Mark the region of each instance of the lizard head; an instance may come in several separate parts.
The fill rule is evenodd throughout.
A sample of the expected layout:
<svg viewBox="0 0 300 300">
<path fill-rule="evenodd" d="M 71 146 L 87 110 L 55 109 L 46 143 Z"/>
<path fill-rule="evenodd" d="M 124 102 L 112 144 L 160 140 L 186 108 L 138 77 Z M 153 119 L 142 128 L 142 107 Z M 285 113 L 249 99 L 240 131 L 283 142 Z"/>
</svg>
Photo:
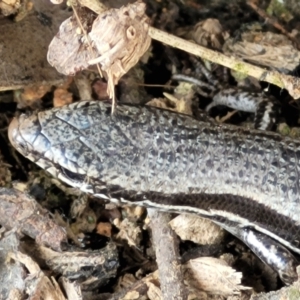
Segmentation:
<svg viewBox="0 0 300 300">
<path fill-rule="evenodd" d="M 85 171 L 81 169 L 75 161 L 66 155 L 67 151 L 60 141 L 60 135 L 54 127 L 59 124 L 54 124 L 47 114 L 47 112 L 32 113 L 31 115 L 23 114 L 13 119 L 8 128 L 8 136 L 11 143 L 18 152 L 47 171 L 53 176 L 60 179 L 65 182 L 74 187 L 78 187 L 83 188 L 86 176 Z M 60 123 L 61 132 L 65 132 L 69 130 L 67 124 L 63 127 Z M 43 126 L 47 126 L 47 130 L 43 130 Z"/>
</svg>

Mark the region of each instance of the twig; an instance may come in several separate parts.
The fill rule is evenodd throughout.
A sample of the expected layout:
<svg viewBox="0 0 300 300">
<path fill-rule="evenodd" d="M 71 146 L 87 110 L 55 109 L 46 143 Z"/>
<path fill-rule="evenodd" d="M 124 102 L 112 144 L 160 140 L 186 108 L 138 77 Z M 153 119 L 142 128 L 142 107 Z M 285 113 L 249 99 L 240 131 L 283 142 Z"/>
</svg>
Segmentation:
<svg viewBox="0 0 300 300">
<path fill-rule="evenodd" d="M 187 299 L 188 295 L 186 288 L 183 283 L 184 282 L 183 275 L 181 268 L 181 264 L 179 260 L 179 239 L 169 225 L 170 218 L 169 214 L 160 212 L 154 209 L 148 209 L 148 214 L 151 220 L 152 237 L 156 252 L 156 259 L 158 267 L 162 294 L 163 294 L 163 299 L 177 299 L 175 300 Z"/>
<path fill-rule="evenodd" d="M 233 57 L 229 57 L 221 53 L 211 50 L 175 36 L 162 31 L 152 27 L 149 27 L 149 35 L 154 39 L 162 42 L 168 45 L 172 46 L 213 62 L 224 66 L 234 70 L 238 72 L 246 74 L 255 78 L 261 81 L 265 81 L 283 88 L 287 89 L 291 96 L 296 99 L 300 98 L 300 79 L 289 75 L 282 74 L 278 72 L 274 71 L 269 71 L 261 68 L 239 60 Z"/>
<path fill-rule="evenodd" d="M 222 123 L 224 123 L 228 120 L 235 114 L 239 111 L 236 110 L 232 110 L 234 111 L 229 111 L 226 115 L 220 118 L 217 118 L 217 122 Z"/>
<path fill-rule="evenodd" d="M 61 251 L 61 246 L 68 241 L 67 240 L 65 230 L 59 226 L 49 217 L 49 213 L 44 209 L 32 198 L 23 193 L 13 189 L 1 188 L 0 191 L 0 222 L 6 229 L 20 231 L 25 234 L 36 240 L 37 243 L 48 246 L 58 251 Z"/>
<path fill-rule="evenodd" d="M 108 9 L 106 6 L 99 1 L 89 0 L 78 0 L 79 3 L 83 6 L 87 7 L 93 11 L 97 14 L 99 14 L 103 12 Z"/>
</svg>

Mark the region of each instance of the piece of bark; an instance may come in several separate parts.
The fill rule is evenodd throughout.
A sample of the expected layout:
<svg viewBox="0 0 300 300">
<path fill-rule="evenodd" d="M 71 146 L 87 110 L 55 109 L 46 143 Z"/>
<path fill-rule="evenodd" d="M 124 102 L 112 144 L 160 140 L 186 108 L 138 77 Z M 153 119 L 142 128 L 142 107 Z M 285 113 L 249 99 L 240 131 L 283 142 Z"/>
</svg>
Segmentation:
<svg viewBox="0 0 300 300">
<path fill-rule="evenodd" d="M 11 252 L 7 255 L 11 258 L 25 265 L 31 276 L 28 276 L 26 283 L 26 291 L 28 296 L 27 300 L 37 300 L 41 299 L 58 300 L 66 300 L 57 282 L 53 277 L 49 278 L 41 271 L 37 263 L 28 256 L 18 251 L 14 252 Z"/>
<path fill-rule="evenodd" d="M 183 283 L 183 275 L 179 258 L 179 242 L 178 238 L 168 223 L 170 220 L 170 215 L 165 213 L 160 212 L 154 209 L 148 209 L 148 214 L 151 220 L 151 225 L 153 242 L 156 252 L 156 259 L 159 270 L 159 275 L 163 299 L 175 299 L 173 300 L 187 299 L 187 290 Z"/>
<path fill-rule="evenodd" d="M 24 280 L 26 272 L 24 268 L 20 263 L 11 261 L 7 261 L 7 256 L 9 252 L 13 251 L 17 251 L 19 247 L 19 241 L 17 235 L 14 233 L 12 233 L 3 237 L 0 241 L 0 283 L 1 281 L 0 288 L 0 299 L 12 299 L 14 300 L 18 299 L 17 296 L 18 293 L 22 294 L 25 289 L 25 284 Z"/>
<path fill-rule="evenodd" d="M 44 209 L 32 198 L 25 194 L 14 189 L 0 188 L 0 224 L 9 230 L 19 231 L 26 235 L 27 235 L 34 239 L 39 244 L 48 246 L 60 252 L 63 244 L 67 242 L 66 233 L 64 229 L 56 224 L 54 222 L 49 216 L 49 213 Z"/>
<path fill-rule="evenodd" d="M 80 287 L 80 285 L 76 282 L 72 282 L 68 279 L 64 277 L 59 278 L 59 282 L 62 286 L 67 296 L 67 299 L 72 300 L 83 300 L 82 293 Z"/>
<path fill-rule="evenodd" d="M 117 271 L 119 264 L 118 252 L 115 244 L 110 243 L 105 247 L 101 249 L 92 251 L 93 250 L 73 249 L 70 251 L 56 252 L 46 247 L 26 243 L 22 245 L 25 252 L 39 263 L 40 266 L 46 266 L 56 274 L 60 274 L 71 280 L 76 280 L 77 283 L 80 284 L 81 290 L 90 290 L 98 288 L 107 283 L 108 280 L 116 276 Z"/>
</svg>

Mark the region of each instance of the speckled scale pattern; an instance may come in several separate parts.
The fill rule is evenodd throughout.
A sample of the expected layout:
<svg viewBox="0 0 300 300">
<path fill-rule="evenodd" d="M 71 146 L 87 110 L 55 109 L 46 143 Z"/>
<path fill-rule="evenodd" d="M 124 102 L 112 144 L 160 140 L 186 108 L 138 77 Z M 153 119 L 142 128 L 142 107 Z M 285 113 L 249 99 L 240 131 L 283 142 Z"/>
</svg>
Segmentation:
<svg viewBox="0 0 300 300">
<path fill-rule="evenodd" d="M 13 128 L 12 141 L 19 151 L 55 176 L 60 178 L 70 184 L 107 199 L 134 201 L 142 205 L 151 206 L 148 201 L 153 196 L 161 209 L 172 210 L 172 200 L 180 194 L 187 204 L 181 203 L 176 210 L 200 213 L 204 210 L 216 219 L 220 216 L 220 212 L 215 213 L 209 204 L 213 202 L 211 195 L 223 195 L 222 211 L 230 213 L 228 220 L 238 223 L 248 223 L 263 229 L 268 228 L 267 219 L 271 218 L 275 234 L 285 239 L 289 235 L 289 242 L 296 246 L 292 236 L 287 232 L 293 223 L 293 233 L 299 233 L 300 209 L 299 200 L 300 142 L 277 134 L 254 130 L 249 130 L 227 125 L 220 125 L 201 114 L 200 120 L 156 108 L 119 105 L 116 109 L 115 115 L 111 115 L 111 104 L 93 101 L 89 102 L 82 101 L 68 106 L 39 113 L 19 120 L 18 128 Z M 256 224 L 254 211 L 261 206 L 271 215 L 266 218 L 266 224 Z M 230 201 L 230 195 L 239 197 L 245 201 Z M 74 176 L 67 179 L 64 169 L 70 171 Z M 26 144 L 26 151 L 17 147 L 19 143 Z M 274 229 L 276 222 L 284 227 L 282 233 L 280 228 Z M 200 199 L 207 200 L 206 205 L 202 205 Z M 190 205 L 196 207 L 199 211 L 189 209 Z M 165 199 L 159 204 L 159 198 Z M 253 214 L 253 220 L 249 219 Z"/>
<path fill-rule="evenodd" d="M 219 105 L 224 105 L 230 107 L 230 108 L 247 112 L 251 112 L 255 114 L 254 123 L 254 128 L 262 130 L 271 130 L 277 122 L 279 116 L 280 110 L 280 103 L 273 97 L 269 95 L 263 95 L 258 93 L 245 91 L 240 89 L 229 88 L 220 90 L 213 98 L 213 101 L 206 108 L 207 112 L 213 107 Z"/>
</svg>

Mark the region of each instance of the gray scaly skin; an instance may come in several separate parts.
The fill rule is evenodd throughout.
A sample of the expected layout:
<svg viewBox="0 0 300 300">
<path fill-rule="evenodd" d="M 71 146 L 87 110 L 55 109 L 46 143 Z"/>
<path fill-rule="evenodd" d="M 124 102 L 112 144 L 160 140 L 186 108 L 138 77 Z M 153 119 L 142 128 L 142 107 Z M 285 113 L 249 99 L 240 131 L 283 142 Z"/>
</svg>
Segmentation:
<svg viewBox="0 0 300 300">
<path fill-rule="evenodd" d="M 212 220 L 242 239 L 248 244 L 254 243 L 261 258 L 263 250 L 258 242 L 253 240 L 251 233 L 253 230 L 279 243 L 300 254 L 299 240 L 300 236 L 300 142 L 273 133 L 256 130 L 248 130 L 232 126 L 218 124 L 202 114 L 199 121 L 191 117 L 149 107 L 142 107 L 119 105 L 114 115 L 111 115 L 111 107 L 108 103 L 84 101 L 28 116 L 22 115 L 11 123 L 9 130 L 10 141 L 19 152 L 66 183 L 98 197 L 119 203 L 128 203 L 161 209 L 167 211 L 194 213 Z M 295 262 L 290 262 L 290 252 L 282 254 L 281 247 L 266 247 L 276 262 L 268 261 L 278 271 L 285 282 L 289 283 L 295 279 Z"/>
<path fill-rule="evenodd" d="M 255 114 L 254 123 L 254 128 L 262 130 L 271 130 L 278 120 L 280 108 L 280 104 L 275 98 L 257 93 L 253 93 L 234 88 L 228 88 L 226 89 L 221 89 L 213 98 L 211 103 L 206 107 L 206 111 L 208 111 L 213 107 L 219 105 L 224 105 L 231 108 L 242 111 L 254 113 Z"/>
</svg>

